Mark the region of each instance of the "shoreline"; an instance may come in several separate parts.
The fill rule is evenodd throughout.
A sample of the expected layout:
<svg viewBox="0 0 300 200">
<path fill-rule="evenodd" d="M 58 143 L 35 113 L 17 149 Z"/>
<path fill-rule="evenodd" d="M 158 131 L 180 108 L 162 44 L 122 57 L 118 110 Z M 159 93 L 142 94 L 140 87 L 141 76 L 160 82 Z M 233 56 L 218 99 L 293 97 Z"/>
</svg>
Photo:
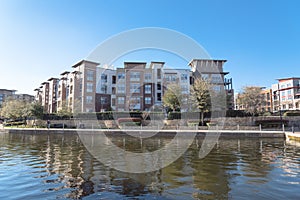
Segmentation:
<svg viewBox="0 0 300 200">
<path fill-rule="evenodd" d="M 18 133 L 51 134 L 65 134 L 69 133 L 74 134 L 99 134 L 99 132 L 103 132 L 107 135 L 111 136 L 116 135 L 126 135 L 126 132 L 129 132 L 137 134 L 141 134 L 144 136 L 151 135 L 158 133 L 163 136 L 165 135 L 169 136 L 173 136 L 179 133 L 183 133 L 187 134 L 190 133 L 194 134 L 197 133 L 197 136 L 205 136 L 210 133 L 218 133 L 222 137 L 246 137 L 269 138 L 286 138 L 286 132 L 282 131 L 271 131 L 249 130 L 206 130 L 184 129 L 175 130 L 167 129 L 158 130 L 152 129 L 128 129 L 124 130 L 118 129 L 57 129 L 53 128 L 49 129 L 43 128 L 6 128 L 1 131 L 3 132 L 10 133 Z"/>
</svg>

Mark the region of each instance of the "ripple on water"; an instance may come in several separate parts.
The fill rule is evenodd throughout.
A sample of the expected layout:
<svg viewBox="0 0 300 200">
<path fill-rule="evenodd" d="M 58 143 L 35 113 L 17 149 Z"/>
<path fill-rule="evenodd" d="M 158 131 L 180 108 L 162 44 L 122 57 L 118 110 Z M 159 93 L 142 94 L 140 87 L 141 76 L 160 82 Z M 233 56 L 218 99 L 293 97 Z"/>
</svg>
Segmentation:
<svg viewBox="0 0 300 200">
<path fill-rule="evenodd" d="M 181 157 L 169 166 L 155 172 L 147 174 L 128 174 L 116 171 L 104 166 L 98 161 L 94 159 L 74 136 L 54 134 L 46 137 L 39 135 L 33 137 L 25 135 L 11 135 L 11 137 L 1 138 L 2 145 L 0 149 L 0 199 L 64 199 L 68 198 L 73 199 L 202 199 L 247 199 L 251 198 L 256 199 L 300 199 L 299 193 L 295 192 L 299 190 L 300 177 L 299 164 L 300 148 L 292 146 L 284 146 L 284 140 L 270 140 L 244 139 L 220 140 L 212 152 L 203 159 L 197 158 L 199 147 L 194 145 Z M 157 144 L 156 140 L 152 141 L 148 144 Z M 130 140 L 126 144 L 130 150 Z M 117 138 L 118 142 L 123 139 Z M 166 143 L 162 140 L 161 144 Z"/>
</svg>

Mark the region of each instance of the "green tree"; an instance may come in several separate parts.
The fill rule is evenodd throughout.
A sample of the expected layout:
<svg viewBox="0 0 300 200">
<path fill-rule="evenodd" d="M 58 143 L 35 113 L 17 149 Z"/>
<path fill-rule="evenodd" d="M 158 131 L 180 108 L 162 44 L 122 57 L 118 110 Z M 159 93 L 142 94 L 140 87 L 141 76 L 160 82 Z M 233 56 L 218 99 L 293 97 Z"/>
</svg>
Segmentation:
<svg viewBox="0 0 300 200">
<path fill-rule="evenodd" d="M 70 107 L 68 106 L 66 101 L 64 101 L 62 102 L 62 106 L 61 108 L 57 113 L 58 116 L 62 117 L 66 117 L 71 118 L 71 117 L 73 114 L 71 111 Z"/>
<path fill-rule="evenodd" d="M 31 111 L 31 116 L 33 116 L 37 118 L 37 119 L 41 119 L 43 118 L 44 110 L 43 106 L 39 103 L 35 102 L 36 103 L 32 103 L 31 106 L 30 113 Z"/>
<path fill-rule="evenodd" d="M 261 106 L 262 106 L 266 103 L 265 100 L 264 96 L 262 92 L 262 88 L 261 87 L 253 86 L 247 86 L 249 87 L 244 87 L 242 93 L 239 94 L 239 98 L 237 100 L 239 105 L 242 105 L 245 111 L 249 112 L 253 117 L 255 114 L 259 114 L 261 111 Z"/>
<path fill-rule="evenodd" d="M 162 99 L 163 103 L 164 106 L 169 108 L 173 111 L 180 109 L 182 102 L 183 98 L 182 91 L 180 86 L 176 84 L 169 84 L 166 91 L 165 92 Z"/>
<path fill-rule="evenodd" d="M 194 83 L 191 88 L 191 94 L 190 98 L 192 103 L 199 111 L 200 112 L 201 124 L 204 125 L 204 113 L 210 112 L 211 108 L 211 93 L 210 95 L 211 87 L 212 87 L 209 81 L 201 78 L 197 78 L 199 79 L 195 79 Z"/>
<path fill-rule="evenodd" d="M 1 111 L 1 116 L 4 116 L 2 117 L 15 120 L 18 119 L 25 119 L 31 115 L 30 105 L 28 102 L 20 100 L 10 99 L 8 99 L 3 103 Z"/>
</svg>

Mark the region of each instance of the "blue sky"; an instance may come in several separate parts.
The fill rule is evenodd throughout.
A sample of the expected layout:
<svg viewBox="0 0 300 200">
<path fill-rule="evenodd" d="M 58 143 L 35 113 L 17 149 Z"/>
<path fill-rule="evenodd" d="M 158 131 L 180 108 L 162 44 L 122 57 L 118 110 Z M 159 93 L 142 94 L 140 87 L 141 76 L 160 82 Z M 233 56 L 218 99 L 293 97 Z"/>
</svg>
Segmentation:
<svg viewBox="0 0 300 200">
<path fill-rule="evenodd" d="M 226 71 L 230 72 L 229 76 L 233 78 L 234 88 L 237 92 L 245 85 L 255 85 L 269 87 L 279 78 L 292 77 L 300 77 L 300 16 L 299 11 L 300 1 L 284 0 L 229 0 L 169 1 L 141 0 L 115 1 L 43 0 L 0 0 L 0 7 L 0 88 L 15 89 L 22 93 L 34 94 L 33 90 L 50 77 L 55 77 L 65 70 L 71 70 L 70 66 L 88 56 L 101 42 L 114 35 L 127 30 L 145 27 L 159 27 L 171 29 L 182 33 L 192 38 L 205 48 L 212 58 L 228 60 L 224 67 Z M 134 54 L 127 58 L 141 60 L 141 54 Z M 154 60 L 163 59 L 163 55 L 152 55 Z M 168 64 L 175 65 L 179 59 L 174 63 L 170 60 Z M 145 56 L 145 61 L 153 59 Z"/>
</svg>

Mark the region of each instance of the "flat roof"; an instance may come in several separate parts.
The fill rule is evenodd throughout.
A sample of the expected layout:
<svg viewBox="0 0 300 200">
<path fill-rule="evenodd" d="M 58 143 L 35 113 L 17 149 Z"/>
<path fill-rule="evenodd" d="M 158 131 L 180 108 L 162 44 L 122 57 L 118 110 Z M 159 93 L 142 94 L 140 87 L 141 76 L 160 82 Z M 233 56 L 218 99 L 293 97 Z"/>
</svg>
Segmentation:
<svg viewBox="0 0 300 200">
<path fill-rule="evenodd" d="M 95 62 L 86 60 L 82 60 L 72 66 L 72 68 L 76 68 L 77 67 L 83 63 L 85 62 L 88 63 L 99 65 L 100 63 Z"/>
<path fill-rule="evenodd" d="M 161 64 L 165 64 L 165 62 L 159 61 L 151 61 L 151 63 L 149 64 L 156 63 Z"/>
<path fill-rule="evenodd" d="M 192 65 L 190 64 L 194 61 L 216 61 L 227 62 L 227 60 L 223 59 L 193 59 L 188 63 L 188 65 Z"/>
<path fill-rule="evenodd" d="M 202 74 L 222 74 L 226 75 L 230 73 L 228 72 L 199 72 Z"/>
<path fill-rule="evenodd" d="M 124 66 L 126 64 L 143 64 L 144 65 L 148 63 L 146 62 L 124 62 Z"/>
<path fill-rule="evenodd" d="M 71 73 L 69 71 L 65 71 L 60 74 L 61 76 Z"/>
<path fill-rule="evenodd" d="M 4 89 L 0 89 L 0 91 L 7 91 L 12 92 L 16 92 L 17 90 L 12 89 L 14 90 Z"/>
<path fill-rule="evenodd" d="M 48 79 L 48 81 L 57 80 L 59 79 L 57 78 L 52 77 Z"/>
<path fill-rule="evenodd" d="M 288 78 L 285 78 L 275 79 L 279 81 L 283 80 L 287 80 L 296 79 L 300 79 L 300 77 L 292 77 Z"/>
</svg>

